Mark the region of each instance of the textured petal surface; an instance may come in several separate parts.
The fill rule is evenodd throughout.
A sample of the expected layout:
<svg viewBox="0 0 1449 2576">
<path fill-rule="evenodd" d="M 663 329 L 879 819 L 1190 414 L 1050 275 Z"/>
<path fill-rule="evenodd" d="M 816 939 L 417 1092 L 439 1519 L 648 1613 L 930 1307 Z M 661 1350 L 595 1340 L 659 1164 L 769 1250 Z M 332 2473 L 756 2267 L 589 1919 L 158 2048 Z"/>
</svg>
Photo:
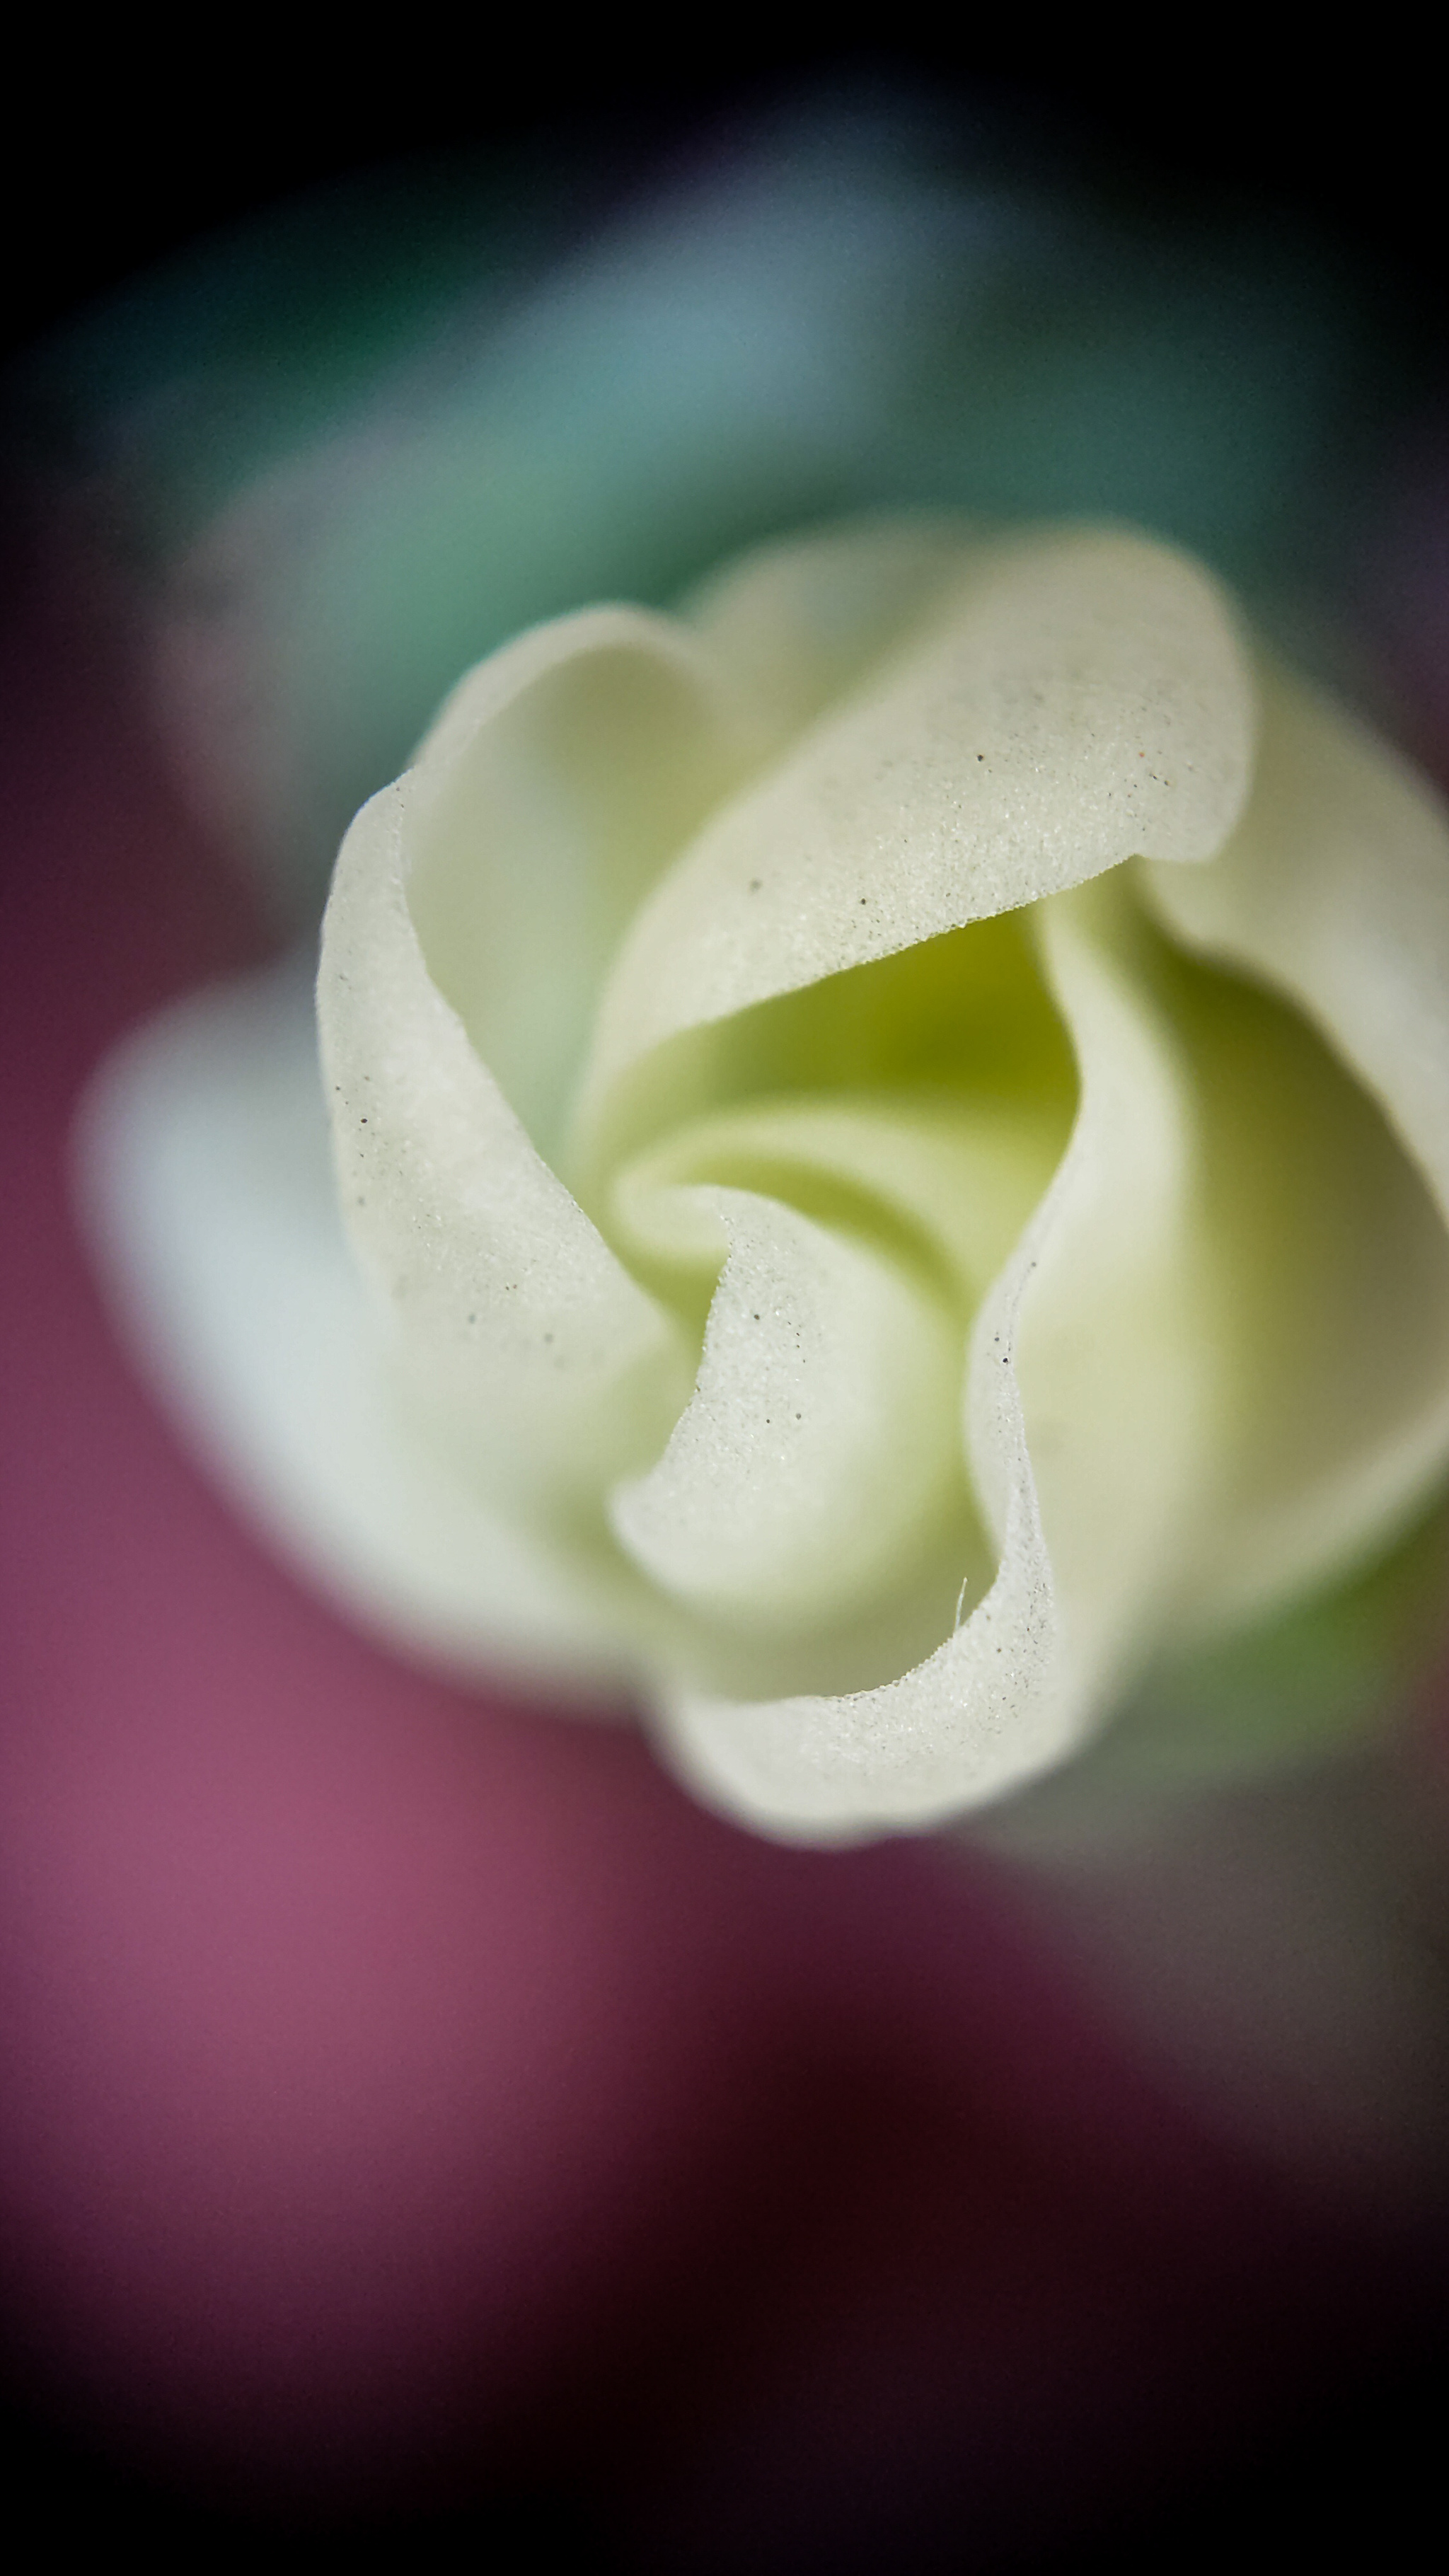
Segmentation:
<svg viewBox="0 0 1449 2576">
<path fill-rule="evenodd" d="M 618 701 L 643 709 L 635 736 L 624 726 L 623 805 L 633 813 L 649 769 L 648 747 L 681 711 L 695 718 L 642 811 L 658 833 L 711 781 L 709 755 L 692 756 L 710 730 L 702 683 L 690 691 L 673 640 L 626 615 L 564 622 L 520 641 L 445 710 L 429 756 L 360 814 L 341 852 L 324 931 L 318 1006 L 343 1209 L 350 1236 L 392 1316 L 397 1362 L 467 1470 L 541 1499 L 575 1496 L 584 1510 L 606 1480 L 655 1454 L 687 1393 L 686 1357 L 671 1322 L 634 1282 L 542 1158 L 431 969 L 408 899 L 415 869 L 427 935 L 442 949 L 445 978 L 474 1012 L 497 1000 L 505 1058 L 530 1009 L 529 954 L 448 935 L 475 925 L 465 875 L 471 790 L 503 835 L 510 863 L 526 881 L 556 845 L 558 870 L 576 875 L 598 857 L 602 906 L 620 895 L 618 802 L 605 789 L 595 810 L 579 793 L 578 771 L 609 773 L 609 736 L 621 729 Z M 594 926 L 560 930 L 560 966 L 544 976 L 541 1091 L 557 1089 L 559 1045 L 569 1041 L 568 1007 Z M 536 880 L 529 895 L 547 921 L 557 907 Z M 560 777 L 552 779 L 539 737 L 559 747 Z M 488 873 L 487 822 L 478 827 L 480 868 Z"/>
<path fill-rule="evenodd" d="M 707 1614 L 755 1628 L 798 1628 L 837 1616 L 907 1572 L 961 1486 L 956 1429 L 962 1359 L 949 1310 L 922 1279 L 858 1238 L 815 1222 L 780 1201 L 737 1190 L 699 1187 L 682 1194 L 719 1227 L 729 1250 L 711 1308 L 695 1392 L 649 1476 L 614 1491 L 610 1520 L 629 1553 L 665 1590 Z"/>
<path fill-rule="evenodd" d="M 1059 1638 L 1052 1582 L 1027 1454 L 1010 1339 L 1026 1265 L 1019 1264 L 985 1312 L 986 1331 L 978 1347 L 971 1408 L 977 1443 L 992 1450 L 1005 1503 L 1000 1570 L 985 1599 L 923 1665 L 876 1690 L 749 1703 L 679 1691 L 660 1713 L 666 1749 L 697 1792 L 789 1840 L 849 1839 L 889 1825 L 918 1824 L 1000 1793 L 1043 1768 L 1067 1748 L 1075 1730 L 1054 1684 Z"/>
<path fill-rule="evenodd" d="M 1210 858 L 1236 819 L 1248 784 L 1252 729 L 1251 683 L 1226 604 L 1207 576 L 1167 550 L 1125 535 L 1070 532 L 962 550 L 960 586 L 914 638 L 805 732 L 786 757 L 715 815 L 640 912 L 603 999 L 590 1084 L 594 1091 L 671 1034 L 1089 879 L 1141 850 L 1170 861 Z"/>
<path fill-rule="evenodd" d="M 695 1784 L 771 1829 L 806 1836 L 933 1820 L 994 1798 L 1027 1780 L 1082 1739 L 1167 1600 L 1186 1550 L 1200 1480 L 1205 1380 L 1193 1279 L 1194 1139 L 1183 1071 L 1169 1035 L 1123 971 L 1123 898 L 1115 887 L 1054 906 L 1045 935 L 1047 965 L 1078 1051 L 1083 1097 L 1070 1148 L 1051 1188 L 978 1315 L 964 1427 L 976 1489 L 999 1548 L 999 1571 L 987 1597 L 920 1668 L 874 1691 L 750 1705 L 679 1694 L 665 1723 Z"/>
<path fill-rule="evenodd" d="M 884 1088 L 750 1100 L 681 1126 L 660 1144 L 626 1165 L 615 1181 L 612 1234 L 636 1269 L 703 1262 L 713 1281 L 721 1259 L 714 1235 L 698 1246 L 679 1202 L 693 1198 L 680 1184 L 705 1181 L 771 1193 L 802 1209 L 854 1225 L 919 1267 L 937 1269 L 969 1315 L 998 1273 L 1051 1179 L 1065 1140 L 1055 1103 Z"/>
<path fill-rule="evenodd" d="M 535 629 L 479 666 L 455 688 L 420 749 L 408 826 L 407 902 L 428 969 L 542 1153 L 554 1160 L 601 982 L 615 948 L 660 871 L 738 778 L 747 752 L 757 757 L 754 726 L 677 621 L 605 607 Z"/>
</svg>

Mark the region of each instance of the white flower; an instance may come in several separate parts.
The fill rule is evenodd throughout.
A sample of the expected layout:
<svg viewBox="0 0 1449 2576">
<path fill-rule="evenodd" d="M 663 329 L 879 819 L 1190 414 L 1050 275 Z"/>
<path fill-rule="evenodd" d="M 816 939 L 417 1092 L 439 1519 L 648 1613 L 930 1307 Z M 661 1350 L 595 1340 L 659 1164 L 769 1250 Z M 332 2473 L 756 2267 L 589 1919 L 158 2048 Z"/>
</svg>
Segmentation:
<svg viewBox="0 0 1449 2576">
<path fill-rule="evenodd" d="M 529 631 L 462 681 L 405 776 L 364 808 L 342 848 L 325 930 L 318 1003 L 341 1204 L 357 1270 L 327 1226 L 291 1001 L 192 1005 L 134 1049 L 93 1119 L 92 1166 L 154 1345 L 262 1514 L 385 1626 L 445 1658 L 635 1683 L 677 1762 L 706 1795 L 772 1831 L 816 1837 L 939 1820 L 995 1800 L 1083 1746 L 1162 1655 L 1255 1621 L 1381 1553 L 1423 1505 L 1449 1459 L 1449 842 L 1427 790 L 1349 716 L 1255 654 L 1211 578 L 1180 555 L 1129 534 L 1072 529 L 984 539 L 959 522 L 910 518 L 849 526 L 765 549 L 724 572 L 676 618 L 602 607 Z M 300 1139 L 290 1200 L 278 1132 Z"/>
</svg>

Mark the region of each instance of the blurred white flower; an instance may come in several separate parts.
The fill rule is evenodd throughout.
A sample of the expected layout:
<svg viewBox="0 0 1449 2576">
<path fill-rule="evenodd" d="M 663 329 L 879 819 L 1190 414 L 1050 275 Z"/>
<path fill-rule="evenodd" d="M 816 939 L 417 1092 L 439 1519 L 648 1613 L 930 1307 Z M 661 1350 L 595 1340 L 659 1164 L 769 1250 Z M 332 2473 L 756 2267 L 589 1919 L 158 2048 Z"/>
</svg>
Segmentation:
<svg viewBox="0 0 1449 2576">
<path fill-rule="evenodd" d="M 369 1616 L 430 1654 L 641 1689 L 674 1759 L 706 1795 L 774 1833 L 827 1837 L 942 1820 L 1000 1798 L 1088 1743 L 1164 1658 L 1257 1626 L 1383 1555 L 1424 1507 L 1449 1460 L 1449 839 L 1429 792 L 1354 719 L 1258 653 L 1214 580 L 1180 554 L 1131 534 L 1078 528 L 984 536 L 958 520 L 860 521 L 763 549 L 721 572 L 674 617 L 603 607 L 525 632 L 461 682 L 407 774 L 359 815 L 337 865 L 318 990 L 346 1250 L 330 1213 L 299 985 L 190 1005 L 132 1046 L 92 1110 L 92 1195 L 156 1357 L 262 1515 Z"/>
</svg>

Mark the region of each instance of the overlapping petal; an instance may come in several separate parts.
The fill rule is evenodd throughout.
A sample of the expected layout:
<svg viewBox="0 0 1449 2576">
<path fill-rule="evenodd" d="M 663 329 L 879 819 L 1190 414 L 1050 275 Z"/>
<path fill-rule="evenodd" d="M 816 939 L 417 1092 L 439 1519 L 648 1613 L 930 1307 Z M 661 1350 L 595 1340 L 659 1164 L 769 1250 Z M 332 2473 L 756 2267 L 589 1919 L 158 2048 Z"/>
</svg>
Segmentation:
<svg viewBox="0 0 1449 2576">
<path fill-rule="evenodd" d="M 392 1319 L 396 1362 L 456 1455 L 490 1484 L 587 1508 L 608 1476 L 646 1462 L 676 1415 L 689 1381 L 677 1330 L 613 1255 L 541 1155 L 518 1112 L 526 1106 L 545 1130 L 567 1071 L 590 967 L 647 870 L 728 775 L 727 710 L 690 665 L 684 645 L 658 622 L 622 613 L 563 623 L 523 639 L 454 696 L 415 770 L 364 809 L 342 849 L 326 924 L 319 996 L 324 1071 L 348 1230 Z M 511 1100 L 473 1041 L 480 1018 Z"/>
<path fill-rule="evenodd" d="M 961 1360 L 950 1311 L 902 1261 L 841 1229 L 817 1223 L 777 1198 L 704 1185 L 688 1190 L 692 1216 L 717 1224 L 728 1249 L 711 1307 L 695 1389 L 658 1461 L 646 1476 L 614 1490 L 611 1523 L 630 1555 L 670 1594 L 711 1617 L 753 1629 L 816 1627 L 897 1582 L 929 1544 L 934 1526 L 960 1494 L 961 1472 L 954 1425 Z"/>
<path fill-rule="evenodd" d="M 1086 1744 L 1159 1657 L 1359 1565 L 1407 1524 L 1449 1457 L 1448 859 L 1438 812 L 1398 768 L 1293 683 L 1258 676 L 1230 605 L 1197 566 L 1136 535 L 1081 528 L 1002 537 L 924 516 L 864 524 L 765 549 L 711 583 L 676 620 L 605 608 L 534 630 L 461 684 L 405 777 L 364 809 L 343 848 L 324 937 L 319 1006 L 343 1218 L 372 1290 L 339 1337 L 372 1391 L 337 1444 L 366 1510 L 314 1477 L 329 1548 L 414 1636 L 465 1652 L 547 1627 L 646 1679 L 670 1756 L 703 1793 L 775 1834 L 823 1839 L 934 1822 L 1002 1797 Z M 283 1441 L 252 1441 L 259 1482 L 307 1483 Z M 234 1321 L 239 1383 L 256 1373 L 257 1332 Z"/>
<path fill-rule="evenodd" d="M 917 1671 L 874 1691 L 746 1706 L 680 1693 L 669 1715 L 670 1734 L 695 1782 L 777 1830 L 849 1832 L 883 1820 L 919 1824 L 983 1802 L 1028 1779 L 1082 1739 L 1170 1603 L 1195 1535 L 1212 1393 L 1211 1342 L 1197 1289 L 1197 1162 L 1194 1112 L 1173 1038 L 1124 971 L 1123 901 L 1115 886 L 1046 908 L 1046 961 L 1077 1050 L 1083 1093 L 1071 1144 L 1051 1187 L 981 1310 L 975 1328 L 963 1431 L 976 1489 L 996 1540 L 1000 1570 L 986 1597 Z"/>
<path fill-rule="evenodd" d="M 1149 866 L 1142 874 L 1148 898 L 1178 937 L 1248 968 L 1297 1001 L 1380 1103 L 1449 1212 L 1449 1020 L 1443 1000 L 1449 981 L 1449 882 L 1443 808 L 1422 777 L 1350 712 L 1283 669 L 1267 667 L 1260 680 L 1265 722 L 1252 804 L 1210 871 L 1194 882 Z"/>
<path fill-rule="evenodd" d="M 1252 747 L 1252 687 L 1232 618 L 1215 584 L 1177 554 L 1128 536 L 1075 531 L 960 548 L 956 572 L 909 638 L 821 714 L 761 777 L 723 805 L 663 877 L 635 920 L 601 1001 L 589 1087 L 596 1095 L 654 1045 L 680 1031 L 1084 881 L 1144 850 L 1164 860 L 1203 861 L 1222 845 L 1246 795 Z M 780 567 L 763 569 L 777 617 Z"/>
<path fill-rule="evenodd" d="M 1139 879 L 1154 914 L 1195 951 L 1246 971 L 1251 984 L 1230 988 L 1219 975 L 1180 1006 L 1195 1035 L 1200 1095 L 1216 1124 L 1218 1234 L 1231 1256 L 1242 1320 L 1233 1376 L 1242 1420 L 1231 1490 L 1219 1519 L 1218 1580 L 1225 1610 L 1251 1610 L 1262 1595 L 1349 1561 L 1406 1521 L 1441 1472 L 1449 1427 L 1449 1029 L 1449 845 L 1442 811 L 1426 785 L 1352 717 L 1288 674 L 1265 673 L 1264 722 L 1253 801 L 1213 867 L 1192 873 L 1145 866 Z M 1262 985 L 1297 1007 L 1274 1007 Z"/>
</svg>

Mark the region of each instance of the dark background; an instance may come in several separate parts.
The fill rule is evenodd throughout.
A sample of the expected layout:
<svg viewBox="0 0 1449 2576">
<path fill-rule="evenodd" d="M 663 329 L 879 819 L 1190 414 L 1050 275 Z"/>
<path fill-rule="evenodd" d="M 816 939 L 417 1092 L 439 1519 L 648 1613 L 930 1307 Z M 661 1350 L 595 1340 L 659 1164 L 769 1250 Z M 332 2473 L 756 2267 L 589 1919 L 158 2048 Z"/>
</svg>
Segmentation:
<svg viewBox="0 0 1449 2576">
<path fill-rule="evenodd" d="M 3 333 L 12 349 L 177 246 L 303 188 L 403 156 L 577 134 L 581 157 L 608 143 L 621 172 L 786 90 L 825 78 L 919 86 L 1003 141 L 1168 213 L 1195 204 L 1306 211 L 1382 266 L 1386 290 L 1426 298 L 1426 324 L 1445 272 L 1444 121 L 1438 83 L 1377 23 L 1358 50 L 1305 45 L 1263 58 L 1261 24 L 1183 22 L 1189 53 L 1154 58 L 1149 43 L 1104 39 L 1076 50 L 1045 34 L 924 37 L 900 11 L 888 37 L 831 48 L 793 32 L 789 11 L 771 13 L 772 34 L 711 21 L 686 64 L 608 13 L 583 30 L 481 19 L 466 38 L 414 23 L 401 43 L 323 38 L 319 54 L 299 49 L 298 27 L 224 21 L 224 53 L 201 62 L 122 21 L 74 43 L 69 30 L 35 30 L 35 68 L 12 91 L 12 124 L 0 184 L 6 276 Z"/>
<path fill-rule="evenodd" d="M 1219 29 L 1213 57 L 1169 70 L 1134 55 L 1055 69 L 1020 52 L 903 42 L 831 60 L 784 34 L 694 72 L 630 59 L 613 32 L 582 40 L 551 27 L 503 55 L 484 26 L 460 60 L 442 31 L 414 20 L 370 65 L 330 59 L 322 73 L 296 59 L 293 36 L 232 17 L 210 23 L 228 50 L 219 69 L 125 30 L 76 46 L 69 28 L 12 99 L 12 149 L 3 157 L 4 345 L 15 353 L 143 267 L 274 200 L 394 158 L 576 136 L 580 163 L 605 193 L 673 147 L 824 69 L 946 93 L 1006 151 L 1034 153 L 1143 208 L 1233 207 L 1304 213 L 1377 270 L 1429 372 L 1440 369 L 1445 261 L 1443 112 L 1416 69 L 1379 40 L 1373 62 L 1292 63 L 1268 75 Z M 1327 2404 L 1307 2404 L 1262 2447 L 1124 2520 L 1117 2512 L 1038 2565 L 1190 2568 L 1369 2543 L 1381 2557 L 1437 2499 L 1446 2368 L 1432 2326 Z M 47 2558 L 66 2544 L 143 2548 L 218 2567 L 294 2549 L 311 2566 L 345 2550 L 349 2562 L 514 2568 L 618 2565 L 609 2533 L 537 2470 L 514 2491 L 459 2508 L 314 2530 L 196 2503 L 114 2465 L 30 2398 L 23 2355 L 12 2355 L 1 2471 L 11 2527 L 43 2529 Z M 895 2562 L 905 2570 L 1011 2564 L 1011 2552 L 979 2555 L 952 2534 L 916 2532 Z M 330 33 L 329 58 L 350 41 Z"/>
</svg>

